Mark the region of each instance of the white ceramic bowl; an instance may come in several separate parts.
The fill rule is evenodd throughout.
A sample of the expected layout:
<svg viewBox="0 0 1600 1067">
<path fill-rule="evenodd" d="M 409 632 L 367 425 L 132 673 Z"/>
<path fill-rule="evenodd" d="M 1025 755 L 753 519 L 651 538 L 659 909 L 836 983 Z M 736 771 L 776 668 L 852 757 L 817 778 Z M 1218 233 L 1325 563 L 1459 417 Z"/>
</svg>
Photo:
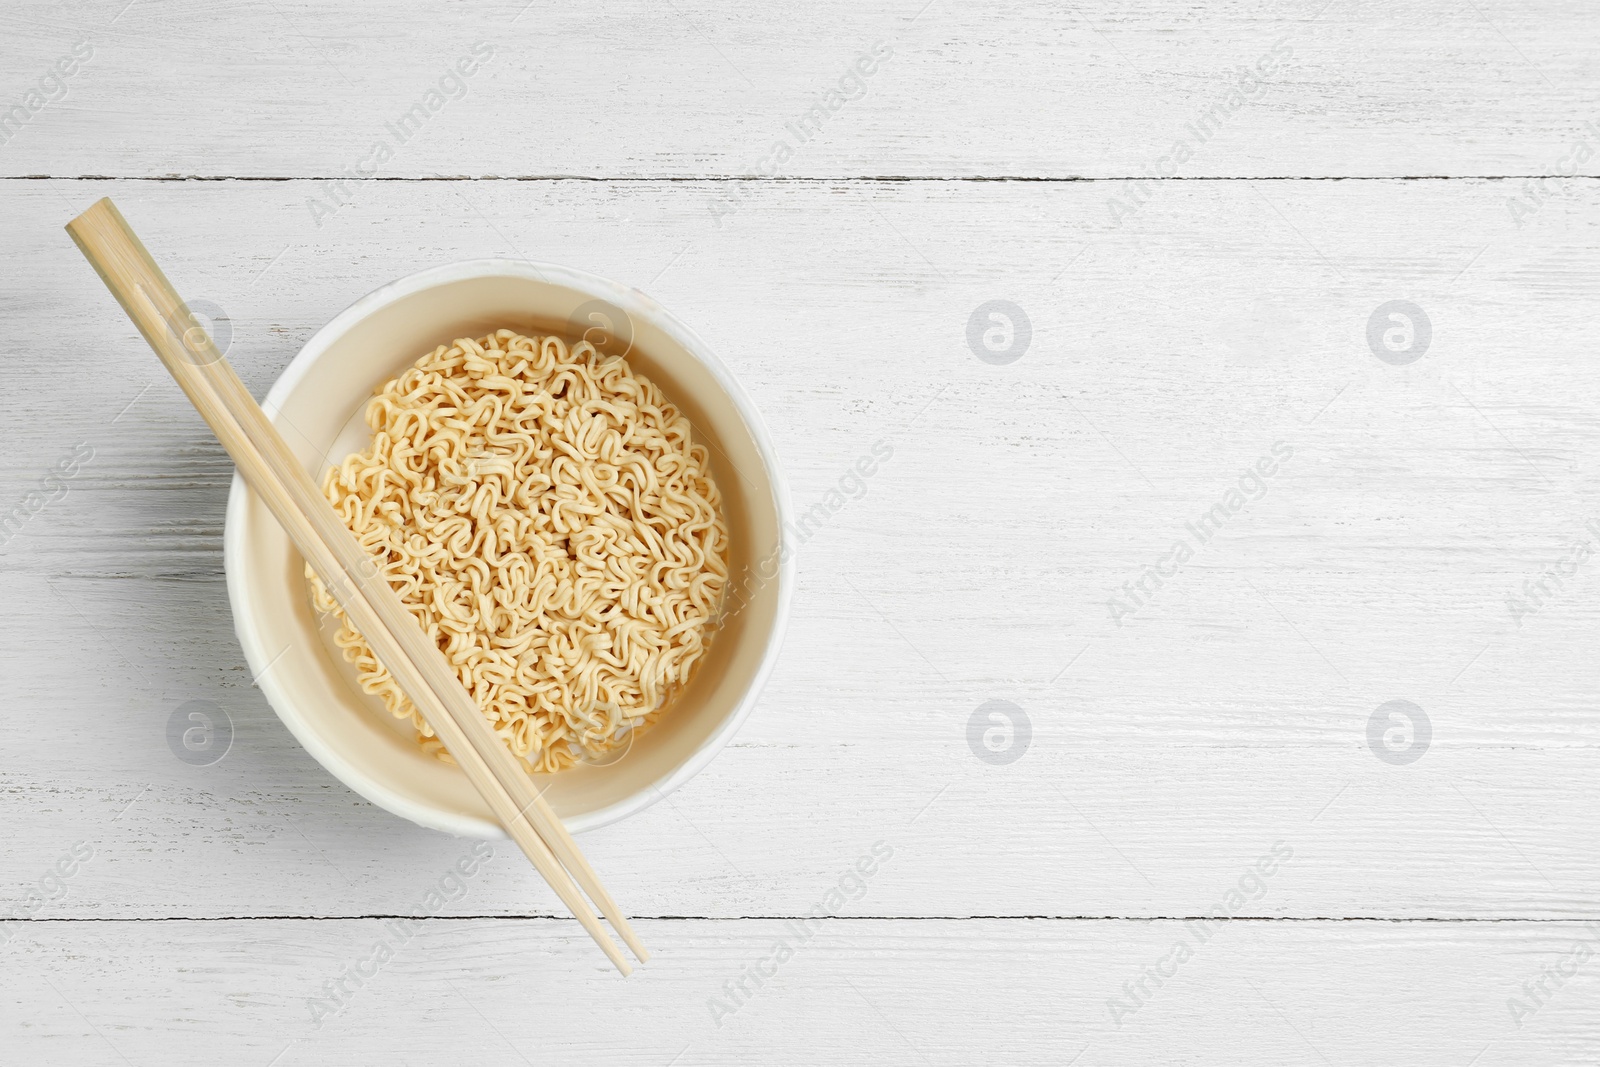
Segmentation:
<svg viewBox="0 0 1600 1067">
<path fill-rule="evenodd" d="M 625 349 L 631 366 L 654 380 L 692 422 L 697 441 L 707 443 L 729 524 L 731 587 L 744 603 L 718 632 L 687 687 L 651 728 L 642 731 L 623 758 L 605 767 L 580 766 L 547 777 L 547 798 L 573 831 L 595 828 L 640 811 L 693 776 L 712 759 L 749 713 L 778 653 L 794 579 L 786 496 L 771 441 L 753 404 L 728 371 L 695 334 L 643 293 L 577 270 L 527 261 L 478 260 L 429 269 L 391 283 L 362 298 L 319 330 L 288 365 L 263 402 L 269 416 L 319 485 L 327 467 L 368 442 L 363 413 L 371 392 L 437 345 L 499 328 L 579 335 L 594 324 L 609 329 L 610 352 Z M 224 544 L 226 572 L 237 634 L 257 682 L 288 729 L 326 769 L 370 801 L 421 825 L 459 835 L 504 836 L 488 809 L 458 769 L 429 757 L 415 744 L 410 723 L 393 718 L 377 698 L 363 695 L 308 600 L 301 557 L 258 499 L 235 474 L 228 503 Z"/>
</svg>

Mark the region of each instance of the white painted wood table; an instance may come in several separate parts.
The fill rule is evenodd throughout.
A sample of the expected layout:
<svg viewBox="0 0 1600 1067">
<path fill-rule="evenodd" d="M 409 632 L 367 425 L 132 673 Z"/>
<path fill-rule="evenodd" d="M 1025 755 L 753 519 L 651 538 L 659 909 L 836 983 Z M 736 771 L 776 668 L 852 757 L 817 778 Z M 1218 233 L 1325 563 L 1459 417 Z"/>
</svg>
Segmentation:
<svg viewBox="0 0 1600 1067">
<path fill-rule="evenodd" d="M 1334 0 L 1049 4 L 475 4 L 11 0 L 0 14 L 1 448 L 1 642 L 0 1063 L 7 1064 L 1363 1064 L 1577 1064 L 1600 1058 L 1600 661 L 1600 378 L 1591 326 L 1600 273 L 1600 13 L 1579 0 Z M 665 803 L 583 842 L 658 957 L 634 979 L 619 980 L 527 864 L 500 846 L 470 879 L 449 877 L 471 844 L 412 827 L 346 791 L 292 740 L 253 685 L 232 630 L 219 545 L 231 465 L 61 231 L 65 220 L 110 193 L 186 293 L 225 312 L 234 363 L 259 396 L 314 329 L 358 295 L 422 266 L 491 254 L 555 260 L 642 287 L 693 325 L 740 375 L 774 430 L 798 506 L 828 513 L 803 549 L 791 637 L 756 714 L 716 763 Z M 189 699 L 217 702 L 233 722 L 227 757 L 198 767 L 168 749 L 168 720 Z M 869 480 L 849 473 L 875 446 L 893 454 Z"/>
</svg>

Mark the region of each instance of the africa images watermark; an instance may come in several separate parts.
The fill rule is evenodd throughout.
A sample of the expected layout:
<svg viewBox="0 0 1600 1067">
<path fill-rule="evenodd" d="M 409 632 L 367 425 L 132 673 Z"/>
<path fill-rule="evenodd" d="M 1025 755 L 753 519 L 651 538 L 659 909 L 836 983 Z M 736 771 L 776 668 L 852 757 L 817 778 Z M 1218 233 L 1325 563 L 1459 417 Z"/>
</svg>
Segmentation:
<svg viewBox="0 0 1600 1067">
<path fill-rule="evenodd" d="M 860 99 L 867 94 L 868 81 L 893 54 L 892 45 L 879 39 L 869 50 L 861 52 L 833 86 L 818 96 L 804 114 L 784 124 L 785 135 L 773 143 L 766 157 L 745 171 L 746 178 L 775 176 L 801 146 L 820 134 L 825 124 L 849 102 Z M 708 199 L 707 206 L 718 227 L 722 227 L 723 219 L 736 213 L 751 194 L 743 183 L 732 182 L 729 189 Z"/>
<path fill-rule="evenodd" d="M 1433 336 L 1432 322 L 1425 311 L 1411 300 L 1395 299 L 1380 304 L 1370 313 L 1366 326 L 1366 336 L 1370 351 L 1377 359 L 1391 366 L 1407 366 L 1421 359 L 1430 348 Z"/>
<path fill-rule="evenodd" d="M 1024 710 L 1013 702 L 1001 699 L 991 699 L 976 708 L 969 718 L 966 733 L 969 749 L 977 759 L 993 766 L 1004 766 L 1015 762 L 1027 753 L 1032 737 L 1031 719 Z"/>
<path fill-rule="evenodd" d="M 1518 1029 L 1522 1028 L 1525 1020 L 1540 1010 L 1595 954 L 1595 949 L 1600 946 L 1600 923 L 1591 921 L 1584 924 L 1595 936 L 1589 940 L 1578 940 L 1555 962 L 1544 966 L 1535 977 L 1525 980 L 1520 987 L 1522 998 L 1514 996 L 1507 999 L 1507 1008 L 1513 1022 Z"/>
<path fill-rule="evenodd" d="M 1152 180 L 1176 176 L 1179 165 L 1191 160 L 1199 148 L 1214 138 L 1231 117 L 1248 105 L 1262 99 L 1271 77 L 1280 71 L 1280 65 L 1293 58 L 1293 50 L 1282 37 L 1250 66 L 1242 67 L 1237 73 L 1237 83 L 1218 98 L 1184 127 L 1187 135 L 1179 135 L 1168 152 L 1142 167 L 1143 178 L 1128 178 L 1123 184 L 1123 196 L 1111 196 L 1106 203 L 1113 226 L 1119 227 L 1153 196 Z"/>
<path fill-rule="evenodd" d="M 1218 919 L 1232 917 L 1242 911 L 1246 903 L 1264 898 L 1269 890 L 1268 880 L 1294 856 L 1293 848 L 1280 839 L 1244 871 L 1209 914 L 1213 917 L 1186 919 L 1182 925 L 1188 936 L 1177 941 L 1170 950 L 1142 970 L 1141 976 L 1123 983 L 1122 994 L 1107 999 L 1107 1009 L 1114 1024 L 1119 1028 L 1127 1017 L 1137 1012 L 1153 998 L 1155 991 L 1176 975 L 1183 964 L 1193 957 L 1199 948 L 1207 943 L 1221 927 L 1215 925 Z"/>
<path fill-rule="evenodd" d="M 38 480 L 40 488 L 27 492 L 9 512 L 0 513 L 0 547 L 8 544 L 28 523 L 31 519 L 49 505 L 65 497 L 69 491 L 68 480 L 76 477 L 95 454 L 94 448 L 86 442 L 79 442 L 73 448 L 72 453 L 58 462 Z"/>
<path fill-rule="evenodd" d="M 338 977 L 324 982 L 321 997 L 307 997 L 306 1002 L 314 1025 L 319 1029 L 327 1019 L 341 1013 L 353 999 L 356 992 L 377 976 L 382 970 L 415 936 L 417 919 L 394 917 L 383 921 L 384 935 L 360 958 L 345 967 Z M 494 858 L 494 849 L 487 841 L 479 841 L 431 886 L 422 901 L 422 909 L 429 916 L 436 914 L 449 903 L 463 899 L 469 891 L 468 881 Z"/>
<path fill-rule="evenodd" d="M 1565 592 L 1566 583 L 1588 562 L 1594 552 L 1594 543 L 1587 539 L 1577 541 L 1559 559 L 1534 578 L 1523 580 L 1520 599 L 1515 592 L 1506 597 L 1506 607 L 1513 621 L 1520 628 L 1524 619 L 1542 610 Z M 1590 519 L 1583 527 L 1589 533 L 1600 538 L 1600 520 Z"/>
<path fill-rule="evenodd" d="M 1370 714 L 1366 728 L 1366 738 L 1369 749 L 1380 761 L 1395 766 L 1405 766 L 1420 760 L 1430 747 L 1433 735 L 1431 719 L 1421 707 L 1409 700 L 1398 699 L 1385 702 Z"/>
<path fill-rule="evenodd" d="M 783 964 L 795 956 L 797 949 L 805 945 L 817 933 L 812 924 L 821 925 L 825 920 L 838 914 L 849 901 L 860 900 L 867 893 L 868 881 L 894 853 L 893 847 L 880 839 L 850 867 L 845 870 L 812 908 L 807 916 L 786 920 L 784 926 L 785 933 L 776 938 L 767 953 L 744 968 L 739 978 L 723 981 L 722 989 L 726 997 L 712 996 L 707 999 L 707 1007 L 716 1026 L 721 1028 L 724 1019 L 740 1010 L 764 985 L 766 980 L 775 978 Z"/>
<path fill-rule="evenodd" d="M 214 701 L 196 698 L 179 705 L 169 716 L 165 731 L 168 746 L 176 758 L 190 766 L 201 767 L 213 765 L 224 758 L 231 749 L 234 733 L 233 723 L 227 711 Z"/>
<path fill-rule="evenodd" d="M 48 71 L 38 79 L 36 86 L 26 92 L 21 101 L 0 110 L 0 145 L 8 144 L 35 117 L 48 106 L 64 100 L 69 90 L 67 79 L 75 75 L 94 55 L 94 48 L 88 39 L 81 39 L 71 45 L 69 52 L 59 57 Z"/>
<path fill-rule="evenodd" d="M 966 333 L 969 348 L 980 361 L 993 365 L 1007 365 L 1021 358 L 1028 349 L 1032 335 L 1031 321 L 1024 310 L 1014 302 L 1002 299 L 993 299 L 978 305 L 969 316 Z"/>
<path fill-rule="evenodd" d="M 742 611 L 756 593 L 775 579 L 784 563 L 852 502 L 861 500 L 869 493 L 869 480 L 895 452 L 888 440 L 880 439 L 872 444 L 870 451 L 859 456 L 854 463 L 821 498 L 800 515 L 797 522 L 787 524 L 779 547 L 749 568 L 742 582 L 728 585 L 721 618 L 724 622 Z"/>
<path fill-rule="evenodd" d="M 1507 209 L 1513 222 L 1518 229 L 1525 227 L 1529 218 L 1538 213 L 1549 200 L 1558 195 L 1569 195 L 1572 191 L 1572 180 L 1578 176 L 1584 164 L 1594 157 L 1596 150 L 1589 136 L 1600 142 L 1600 129 L 1591 121 L 1585 119 L 1583 126 L 1584 134 L 1551 166 L 1556 174 L 1524 179 L 1521 189 L 1522 195 L 1510 195 L 1505 198 Z M 1548 187 L 1553 180 L 1559 186 L 1554 192 Z"/>
<path fill-rule="evenodd" d="M 1120 627 L 1125 619 L 1150 603 L 1156 592 L 1202 549 L 1211 542 L 1227 523 L 1250 504 L 1263 498 L 1268 492 L 1268 480 L 1280 471 L 1280 461 L 1285 462 L 1294 455 L 1293 447 L 1280 440 L 1271 445 L 1270 455 L 1260 457 L 1252 468 L 1247 468 L 1240 474 L 1237 487 L 1230 487 L 1216 502 L 1193 521 L 1184 524 L 1188 537 L 1175 540 L 1170 550 L 1151 564 L 1146 564 L 1138 577 L 1124 582 L 1119 595 L 1115 593 L 1106 601 L 1111 620 Z"/>
<path fill-rule="evenodd" d="M 73 844 L 29 889 L 23 901 L 1 917 L 6 921 L 0 923 L 0 945 L 9 943 L 20 929 L 12 921 L 32 919 L 48 903 L 63 899 L 68 893 L 67 881 L 80 872 L 82 866 L 94 857 L 94 849 L 88 842 L 80 841 Z"/>
<path fill-rule="evenodd" d="M 305 202 L 317 227 L 353 201 L 354 195 L 348 182 L 373 177 L 381 167 L 393 158 L 396 149 L 416 136 L 449 101 L 463 99 L 469 92 L 468 79 L 494 56 L 494 47 L 486 42 L 473 44 L 468 54 L 458 58 L 426 93 L 395 121 L 383 125 L 387 136 L 374 141 L 363 157 L 340 171 L 345 177 L 322 182 L 325 197 L 308 197 Z"/>
</svg>

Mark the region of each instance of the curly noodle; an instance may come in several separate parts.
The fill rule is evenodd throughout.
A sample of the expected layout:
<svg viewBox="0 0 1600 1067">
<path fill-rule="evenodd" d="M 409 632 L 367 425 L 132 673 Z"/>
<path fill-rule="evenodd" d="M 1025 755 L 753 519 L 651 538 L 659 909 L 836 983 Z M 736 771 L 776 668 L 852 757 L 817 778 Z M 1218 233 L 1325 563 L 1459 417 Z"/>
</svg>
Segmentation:
<svg viewBox="0 0 1600 1067">
<path fill-rule="evenodd" d="M 689 421 L 622 358 L 604 356 L 585 340 L 569 347 L 557 336 L 528 337 L 506 329 L 439 348 L 378 390 L 365 411 L 372 445 L 329 470 L 323 484 L 327 498 L 446 657 L 500 737 L 534 771 L 554 771 L 601 756 L 655 716 L 683 685 L 706 650 L 727 582 L 728 534 L 704 445 L 693 443 Z M 425 749 L 452 763 L 442 744 L 308 566 L 312 604 L 340 622 L 335 639 L 367 693 L 378 695 L 396 718 L 410 718 Z"/>
</svg>

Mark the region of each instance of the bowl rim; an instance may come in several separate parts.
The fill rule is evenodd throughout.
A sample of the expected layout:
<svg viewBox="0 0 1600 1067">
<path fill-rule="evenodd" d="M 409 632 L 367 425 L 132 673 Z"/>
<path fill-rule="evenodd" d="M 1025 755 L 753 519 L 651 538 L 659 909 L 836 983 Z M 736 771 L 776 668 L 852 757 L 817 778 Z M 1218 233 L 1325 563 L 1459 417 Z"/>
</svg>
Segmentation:
<svg viewBox="0 0 1600 1067">
<path fill-rule="evenodd" d="M 797 567 L 792 534 L 792 506 L 771 434 L 753 401 L 726 366 L 694 331 L 643 291 L 576 268 L 527 259 L 479 258 L 429 267 L 384 284 L 351 303 L 312 334 L 278 376 L 261 404 L 274 424 L 280 404 L 335 341 L 374 312 L 432 287 L 480 277 L 508 276 L 567 286 L 644 318 L 668 334 L 710 372 L 742 418 L 766 469 L 778 525 L 778 568 L 772 580 L 778 585 L 776 611 L 756 670 L 737 705 L 712 734 L 677 769 L 612 805 L 566 819 L 568 830 L 577 833 L 609 825 L 649 808 L 699 773 L 721 751 L 751 713 L 774 668 L 786 632 Z M 234 628 L 255 682 L 280 720 L 320 765 L 353 791 L 382 808 L 425 827 L 467 837 L 505 838 L 504 830 L 494 821 L 430 806 L 365 775 L 325 741 L 272 677 L 273 654 L 266 647 L 243 573 L 244 510 L 251 494 L 235 469 L 225 512 L 224 567 Z"/>
</svg>

